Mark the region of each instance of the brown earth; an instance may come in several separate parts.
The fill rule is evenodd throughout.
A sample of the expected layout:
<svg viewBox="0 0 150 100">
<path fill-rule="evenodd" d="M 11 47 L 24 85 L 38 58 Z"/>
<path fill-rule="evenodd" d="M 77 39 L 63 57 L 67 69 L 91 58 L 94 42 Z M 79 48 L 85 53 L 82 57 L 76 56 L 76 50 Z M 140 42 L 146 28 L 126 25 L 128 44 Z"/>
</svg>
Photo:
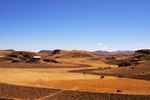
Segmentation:
<svg viewBox="0 0 150 100">
<path fill-rule="evenodd" d="M 72 73 L 67 71 L 73 70 L 85 69 L 85 67 L 81 68 L 29 68 L 31 69 L 27 68 L 0 68 L 0 82 L 3 83 L 15 84 L 27 86 L 35 86 L 49 88 L 54 88 L 68 90 L 75 90 L 96 92 L 105 93 L 118 93 L 116 92 L 119 88 L 119 90 L 123 90 L 122 94 L 131 94 L 142 95 L 140 94 L 146 95 L 150 95 L 150 86 L 149 81 L 139 80 L 130 79 L 124 78 L 112 77 L 108 76 L 103 79 L 100 79 L 101 76 L 96 75 L 92 75 L 85 73 Z"/>
<path fill-rule="evenodd" d="M 143 95 L 150 95 L 150 82 L 141 80 L 136 80 L 123 78 L 121 79 L 113 77 L 106 77 L 103 79 L 82 79 L 64 80 L 51 80 L 47 81 L 43 80 L 42 81 L 38 80 L 25 82 L 24 84 L 31 86 L 45 87 L 52 88 L 67 90 L 71 90 L 86 91 L 104 93 L 125 94 Z M 122 92 L 117 92 L 117 90 L 122 90 Z"/>
<path fill-rule="evenodd" d="M 75 70 L 70 72 L 77 72 L 81 73 L 85 72 L 89 74 L 102 75 L 110 76 L 114 76 L 118 77 L 120 76 L 128 78 L 139 79 L 146 80 L 150 80 L 150 62 L 145 63 L 141 64 L 135 66 L 135 65 L 130 66 L 126 67 L 113 68 L 109 68 L 95 69 L 89 69 Z"/>
<path fill-rule="evenodd" d="M 94 99 L 95 100 L 100 100 L 98 99 L 107 100 L 149 100 L 150 90 L 150 86 L 149 81 L 144 80 L 150 80 L 150 62 L 148 61 L 149 57 L 147 54 L 139 54 L 143 56 L 138 56 L 138 60 L 140 59 L 140 65 L 132 65 L 130 66 L 117 68 L 116 65 L 112 65 L 104 63 L 105 57 L 99 57 L 90 53 L 79 51 L 62 51 L 50 57 L 47 58 L 52 58 L 63 63 L 44 63 L 36 64 L 16 63 L 0 62 L 0 83 L 10 83 L 8 84 L 4 84 L 0 85 L 0 98 L 9 99 L 15 99 L 13 100 L 20 99 L 36 99 L 40 98 L 40 100 L 75 100 L 73 99 L 80 100 L 86 98 L 90 100 Z M 137 61 L 137 59 L 132 59 L 136 55 L 132 55 L 128 56 L 119 56 L 113 60 L 118 60 L 125 60 L 124 59 Z M 20 86 L 14 86 L 16 85 L 33 86 L 28 88 Z M 38 91 L 40 96 L 40 97 L 33 94 L 38 92 L 33 92 Z M 104 74 L 104 80 L 99 78 Z M 57 92 L 49 92 L 49 91 L 58 90 Z M 117 93 L 117 90 L 122 91 Z M 95 75 L 89 75 L 93 73 Z M 131 77 L 133 79 L 127 79 Z M 14 85 L 8 85 L 10 84 L 16 84 Z M 37 87 L 39 87 L 38 90 L 36 90 Z M 53 88 L 51 89 L 45 89 L 47 88 Z M 20 94 L 17 92 L 21 91 Z M 107 60 L 112 60 L 111 58 Z M 44 87 L 44 92 L 42 92 Z M 28 96 L 28 92 L 30 93 Z M 109 77 L 114 76 L 116 77 Z M 136 80 L 141 79 L 143 80 Z M 22 56 L 25 57 L 27 56 Z"/>
<path fill-rule="evenodd" d="M 0 100 L 36 100 L 34 99 L 39 100 L 149 100 L 150 98 L 150 96 L 146 95 L 132 95 L 114 94 L 103 93 L 91 92 L 86 92 L 76 91 L 64 90 L 56 89 L 40 88 L 34 87 L 22 86 L 12 85 L 8 84 L 0 83 Z"/>
<path fill-rule="evenodd" d="M 58 64 L 52 63 L 46 63 L 34 64 L 30 63 L 32 64 L 24 63 L 0 63 L 0 68 L 73 68 L 88 67 L 92 67 L 90 65 L 76 64 L 64 64 L 56 63 Z"/>
<path fill-rule="evenodd" d="M 89 68 L 81 66 L 71 65 L 67 68 L 67 64 L 27 64 L 21 63 L 13 64 L 9 63 L 5 64 L 0 63 L 1 68 L 0 78 L 1 82 L 3 82 L 13 84 L 17 84 L 31 86 L 47 87 L 52 88 L 75 90 L 79 90 L 95 92 L 116 93 L 116 90 L 119 89 L 125 90 L 125 91 L 121 93 L 128 94 L 141 94 L 146 95 L 150 91 L 148 87 L 150 87 L 148 81 L 144 81 L 128 79 L 113 77 L 105 77 L 105 78 L 101 80 L 99 76 L 93 75 L 93 76 L 88 74 L 88 71 L 90 74 L 91 70 L 93 74 L 101 75 L 105 75 L 114 71 L 115 72 L 113 74 L 109 74 L 113 76 L 118 71 L 118 75 L 122 75 L 122 72 L 126 72 L 126 74 L 130 74 L 134 71 L 135 74 L 142 71 L 141 70 L 141 68 L 148 68 L 146 69 L 142 69 L 144 72 L 148 73 L 149 65 L 143 65 L 144 67 L 138 65 L 136 69 L 132 69 L 132 67 L 112 68 L 103 68 L 95 70 L 94 67 L 89 67 Z M 71 70 L 80 71 L 80 73 L 75 73 L 71 72 Z M 126 83 L 125 88 L 122 83 Z M 131 88 L 131 90 L 128 90 L 127 86 Z M 86 71 L 85 72 L 85 73 L 82 72 Z M 126 70 L 124 71 L 121 70 Z M 97 83 L 102 83 L 100 84 Z M 139 85 L 136 84 L 138 83 Z"/>
<path fill-rule="evenodd" d="M 10 98 L 14 98 L 25 99 L 34 100 L 42 97 L 45 96 L 52 94 L 61 90 L 56 89 L 39 88 L 31 87 L 26 87 L 22 86 L 12 85 L 1 83 L 0 84 L 0 97 Z"/>
</svg>

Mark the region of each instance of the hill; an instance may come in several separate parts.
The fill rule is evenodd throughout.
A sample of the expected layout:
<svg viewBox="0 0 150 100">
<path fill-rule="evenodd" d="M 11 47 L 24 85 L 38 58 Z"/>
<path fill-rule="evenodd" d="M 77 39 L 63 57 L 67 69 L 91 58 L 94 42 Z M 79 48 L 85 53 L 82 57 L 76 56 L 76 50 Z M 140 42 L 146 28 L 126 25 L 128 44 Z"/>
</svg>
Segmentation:
<svg viewBox="0 0 150 100">
<path fill-rule="evenodd" d="M 13 49 L 8 49 L 4 50 L 0 50 L 1 51 L 6 51 L 11 52 L 15 52 L 15 50 Z"/>
<path fill-rule="evenodd" d="M 3 51 L 5 55 L 4 56 L 0 58 L 0 62 L 6 62 L 4 61 L 15 62 L 35 62 L 37 61 L 33 60 L 33 57 L 36 56 L 40 56 L 42 58 L 47 57 L 43 54 L 33 52 L 23 51 L 9 52 L 8 54 L 8 51 Z"/>
<path fill-rule="evenodd" d="M 7 55 L 11 54 L 11 53 L 16 51 L 12 49 L 9 49 L 5 50 L 0 50 L 0 57 L 5 57 Z"/>
<path fill-rule="evenodd" d="M 135 51 L 135 53 L 131 55 L 122 56 L 118 57 L 119 56 L 112 56 L 102 57 L 105 59 L 101 59 L 105 62 L 109 64 L 119 65 L 117 66 L 119 67 L 114 68 L 112 67 L 110 68 L 106 67 L 104 68 L 100 67 L 102 68 L 90 69 L 85 69 L 73 71 L 71 72 L 85 72 L 89 74 L 103 75 L 110 76 L 116 76 L 120 78 L 122 77 L 138 79 L 146 80 L 150 80 L 150 49 L 141 49 L 143 50 L 139 50 Z"/>
<path fill-rule="evenodd" d="M 82 51 L 78 51 L 74 50 L 75 51 L 61 51 L 51 56 L 54 58 L 92 58 L 99 57 L 97 55 L 87 52 Z"/>
<path fill-rule="evenodd" d="M 98 51 L 90 52 L 94 54 L 95 54 L 99 56 L 103 56 L 114 55 L 130 55 L 134 54 L 134 51 L 130 51 L 126 50 L 127 51 L 114 51 L 110 52 L 106 51 Z"/>
<path fill-rule="evenodd" d="M 53 52 L 53 50 L 42 50 L 37 53 L 40 53 L 45 54 L 49 56 L 51 56 Z"/>
<path fill-rule="evenodd" d="M 0 57 L 5 57 L 7 55 L 11 54 L 13 52 L 5 51 L 0 51 Z"/>
<path fill-rule="evenodd" d="M 135 53 L 131 55 L 125 57 L 124 55 L 121 60 L 121 58 L 117 59 L 117 58 L 110 59 L 112 58 L 109 59 L 106 59 L 106 63 L 113 64 L 118 64 L 119 67 L 123 67 L 127 66 L 134 65 L 142 63 L 148 63 L 146 62 L 150 61 L 150 50 L 148 49 L 141 49 L 143 50 L 139 50 L 135 51 Z"/>
</svg>

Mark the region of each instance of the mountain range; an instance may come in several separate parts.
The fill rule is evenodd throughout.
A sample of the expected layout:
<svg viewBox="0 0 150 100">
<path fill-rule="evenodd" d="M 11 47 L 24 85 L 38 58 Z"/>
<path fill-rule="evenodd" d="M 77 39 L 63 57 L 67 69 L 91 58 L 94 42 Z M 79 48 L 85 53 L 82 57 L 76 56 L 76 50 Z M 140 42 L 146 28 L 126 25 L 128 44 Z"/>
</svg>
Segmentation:
<svg viewBox="0 0 150 100">
<path fill-rule="evenodd" d="M 131 55 L 135 53 L 135 51 L 126 50 L 122 51 L 118 50 L 120 51 L 114 51 L 108 52 L 110 51 L 103 51 L 99 50 L 97 51 L 89 52 L 99 56 L 103 56 L 116 55 L 120 54 L 123 55 Z M 41 50 L 37 53 L 42 53 L 48 55 L 52 55 L 52 54 L 54 50 Z M 13 52 L 17 51 L 13 49 L 8 49 L 6 50 L 0 50 L 1 51 L 5 51 Z M 64 51 L 66 50 L 62 50 L 60 51 Z M 90 51 L 86 51 L 84 52 L 88 52 Z"/>
</svg>

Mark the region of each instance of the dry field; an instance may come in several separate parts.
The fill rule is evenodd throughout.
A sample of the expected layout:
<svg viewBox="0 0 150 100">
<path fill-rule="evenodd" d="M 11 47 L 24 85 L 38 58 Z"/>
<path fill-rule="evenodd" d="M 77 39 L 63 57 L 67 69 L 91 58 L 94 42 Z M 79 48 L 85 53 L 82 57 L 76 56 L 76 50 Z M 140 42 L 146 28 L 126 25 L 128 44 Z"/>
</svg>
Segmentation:
<svg viewBox="0 0 150 100">
<path fill-rule="evenodd" d="M 0 82 L 3 83 L 9 83 L 16 84 L 24 82 L 33 81 L 41 81 L 58 80 L 66 80 L 83 79 L 96 79 L 100 78 L 96 75 L 85 75 L 81 73 L 69 73 L 68 71 L 72 69 L 72 68 L 44 68 L 40 69 L 42 68 L 29 68 L 31 69 L 23 68 L 22 69 L 16 68 L 0 68 Z M 76 67 L 75 69 L 77 69 Z"/>
<path fill-rule="evenodd" d="M 112 77 L 108 76 L 101 80 L 99 75 L 92 75 L 88 74 L 78 73 L 69 72 L 69 71 L 74 70 L 79 70 L 87 68 L 88 67 L 79 68 L 29 68 L 0 68 L 0 83 L 7 83 L 16 85 L 20 85 L 38 87 L 53 88 L 67 90 L 75 90 L 95 92 L 106 93 L 118 93 L 117 90 L 122 90 L 121 94 L 131 94 L 146 95 L 150 95 L 150 81 L 132 79 L 124 78 Z M 37 65 L 35 64 L 34 64 L 35 66 Z"/>
<path fill-rule="evenodd" d="M 75 51 L 71 52 L 64 52 L 56 55 L 52 57 L 62 63 L 49 63 L 43 62 L 39 64 L 31 63 L 10 63 L 8 62 L 0 63 L 0 100 L 84 100 L 82 99 L 89 100 L 150 100 L 150 81 L 142 80 L 134 79 L 135 77 L 132 79 L 126 77 L 120 78 L 117 76 L 122 74 L 132 76 L 132 74 L 137 75 L 141 74 L 141 70 L 143 75 L 149 75 L 149 64 L 136 66 L 136 68 L 132 70 L 132 66 L 128 67 L 121 68 L 117 68 L 117 66 L 104 63 L 105 58 L 101 57 L 98 57 L 95 55 L 83 52 L 79 52 Z M 103 75 L 108 75 L 104 76 L 104 80 L 99 78 Z"/>
<path fill-rule="evenodd" d="M 117 90 L 121 90 L 123 91 L 119 93 L 122 94 L 146 95 L 150 95 L 150 82 L 141 80 L 128 79 L 124 79 L 112 78 L 109 77 L 105 79 L 82 79 L 66 80 L 55 80 L 45 81 L 41 80 L 37 81 L 31 81 L 26 82 L 26 85 L 32 86 L 43 87 L 54 88 L 58 89 L 71 90 L 87 91 L 93 92 L 106 93 L 112 93 L 117 94 Z"/>
<path fill-rule="evenodd" d="M 75 72 L 80 73 L 85 71 L 86 73 L 90 74 L 99 75 L 114 76 L 116 77 L 121 76 L 128 78 L 137 79 L 144 80 L 148 80 L 149 82 L 150 78 L 150 62 L 145 62 L 147 63 L 143 63 L 135 66 L 136 65 L 132 65 L 127 67 L 123 67 L 108 69 L 102 68 L 104 69 L 89 69 L 75 70 L 70 72 Z"/>
<path fill-rule="evenodd" d="M 68 90 L 55 89 L 41 88 L 33 87 L 23 86 L 13 85 L 0 83 L 0 91 L 1 89 L 0 96 L 0 100 L 150 100 L 150 96 L 148 95 L 132 95 L 114 94 L 105 93 L 91 92 L 74 91 Z"/>
</svg>

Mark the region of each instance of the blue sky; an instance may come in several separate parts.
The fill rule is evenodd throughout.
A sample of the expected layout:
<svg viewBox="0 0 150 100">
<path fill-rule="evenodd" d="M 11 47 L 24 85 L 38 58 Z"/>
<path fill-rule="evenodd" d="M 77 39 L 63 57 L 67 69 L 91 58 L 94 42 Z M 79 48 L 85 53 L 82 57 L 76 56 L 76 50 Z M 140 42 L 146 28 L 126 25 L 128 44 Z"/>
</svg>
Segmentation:
<svg viewBox="0 0 150 100">
<path fill-rule="evenodd" d="M 10 49 L 10 48 L 18 50 L 38 51 L 42 49 L 58 49 L 75 50 L 73 49 L 82 50 L 87 50 L 91 51 L 98 50 L 106 50 L 110 51 L 117 50 L 133 50 L 145 48 L 150 48 L 150 0 L 0 0 L 0 49 Z"/>
</svg>

